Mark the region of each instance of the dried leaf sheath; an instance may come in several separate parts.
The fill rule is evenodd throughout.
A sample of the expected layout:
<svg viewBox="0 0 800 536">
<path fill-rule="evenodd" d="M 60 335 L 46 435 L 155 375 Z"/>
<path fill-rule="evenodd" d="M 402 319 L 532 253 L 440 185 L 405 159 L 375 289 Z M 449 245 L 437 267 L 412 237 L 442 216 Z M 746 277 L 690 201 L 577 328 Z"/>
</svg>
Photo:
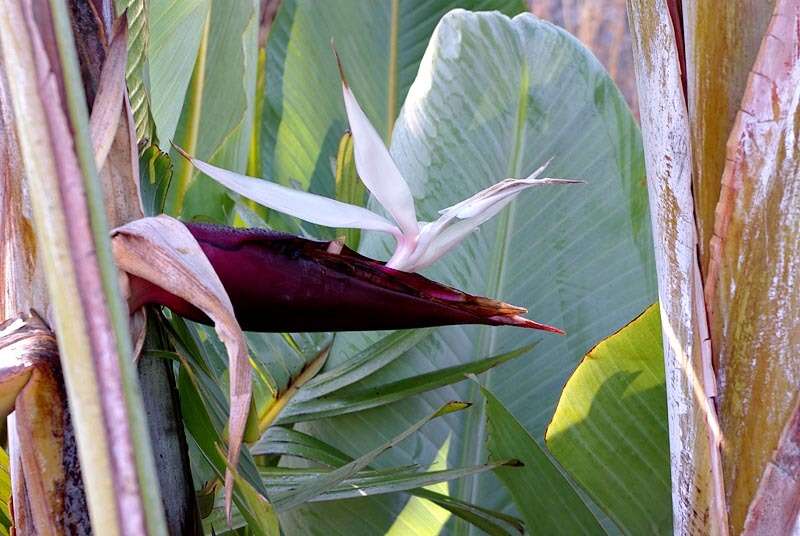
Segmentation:
<svg viewBox="0 0 800 536">
<path fill-rule="evenodd" d="M 470 295 L 427 279 L 419 275 L 387 268 L 383 263 L 364 257 L 345 247 L 338 253 L 328 252 L 329 242 L 317 242 L 285 234 L 255 229 L 239 230 L 216 225 L 186 224 L 214 268 L 230 298 L 242 329 L 254 331 L 335 331 L 397 329 L 457 324 L 511 325 L 561 333 L 558 329 L 523 318 L 524 309 L 491 299 Z M 188 302 L 140 278 L 131 278 L 131 310 L 146 304 L 161 304 L 190 319 L 208 323 L 208 317 Z"/>
<path fill-rule="evenodd" d="M 139 282 L 150 281 L 165 293 L 182 302 L 190 301 L 194 310 L 213 321 L 216 332 L 228 351 L 230 371 L 230 404 L 228 462 L 229 466 L 235 468 L 237 464 L 249 408 L 252 388 L 246 343 L 242 332 L 237 322 L 229 299 L 214 270 L 184 225 L 169 216 L 164 215 L 154 218 L 142 218 L 113 231 L 112 247 L 119 268 L 129 274 L 134 290 Z M 226 513 L 230 516 L 233 482 L 233 474 L 229 469 L 226 474 Z"/>
</svg>

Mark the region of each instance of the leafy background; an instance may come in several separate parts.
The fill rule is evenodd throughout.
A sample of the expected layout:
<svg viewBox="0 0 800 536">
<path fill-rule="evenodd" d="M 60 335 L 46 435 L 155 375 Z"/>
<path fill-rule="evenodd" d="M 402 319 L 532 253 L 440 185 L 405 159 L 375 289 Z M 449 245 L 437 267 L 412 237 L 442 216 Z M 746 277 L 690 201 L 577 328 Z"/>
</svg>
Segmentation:
<svg viewBox="0 0 800 536">
<path fill-rule="evenodd" d="M 417 201 L 420 220 L 435 218 L 437 211 L 507 176 L 523 176 L 552 158 L 547 175 L 584 178 L 586 185 L 541 188 L 526 194 L 424 275 L 447 284 L 530 308 L 530 317 L 565 328 L 566 338 L 506 328 L 451 327 L 420 334 L 412 348 L 387 347 L 402 356 L 360 383 L 363 389 L 470 362 L 536 343 L 534 350 L 480 376 L 479 381 L 506 407 L 495 410 L 511 427 L 516 417 L 528 436 L 544 447 L 544 432 L 566 380 L 582 356 L 600 340 L 622 327 L 655 299 L 655 282 L 639 131 L 626 103 L 598 61 L 569 33 L 529 15 L 508 19 L 526 8 L 522 2 L 502 0 L 407 2 L 320 2 L 282 1 L 263 55 L 257 52 L 258 12 L 254 3 L 152 1 L 149 13 L 174 14 L 169 29 L 155 25 L 148 46 L 153 112 L 161 147 L 167 150 L 170 138 L 202 159 L 241 172 L 260 169 L 262 178 L 332 196 L 341 194 L 334 179 L 337 148 L 347 127 L 331 44 L 334 39 L 355 94 L 375 126 L 386 140 Z M 462 399 L 477 403 L 470 410 L 438 418 L 375 462 L 378 467 L 414 464 L 433 469 L 483 464 L 488 457 L 486 412 L 477 382 L 466 382 L 379 408 L 297 426 L 354 457 L 384 442 L 449 400 Z M 420 497 L 395 495 L 312 504 L 281 514 L 282 528 L 288 532 L 339 533 L 465 533 L 475 529 L 450 520 L 447 511 Z M 173 173 L 164 208 L 184 218 L 273 227 L 330 239 L 336 231 L 296 223 L 232 197 L 173 154 Z M 205 401 L 189 428 L 191 434 L 213 422 L 219 436 L 225 413 L 225 357 L 210 330 L 189 325 L 177 337 L 200 357 L 181 378 L 181 398 Z M 256 396 L 259 408 L 286 390 L 329 340 L 327 335 L 250 334 L 257 377 Z M 536 494 L 574 494 L 576 488 L 542 447 L 542 462 L 553 478 L 532 480 L 529 500 L 517 508 L 491 472 L 433 488 L 479 505 L 521 514 L 568 519 L 575 511 L 549 511 Z M 388 333 L 344 333 L 337 336 L 326 366 L 329 371 L 374 348 L 374 342 Z M 198 486 L 215 475 L 213 442 L 197 436 L 194 443 Z M 391 244 L 363 232 L 360 251 L 377 258 L 388 258 Z M 577 495 L 611 533 L 618 528 L 584 492 Z M 248 504 L 240 489 L 238 505 L 252 518 L 258 503 Z M 459 11 L 441 17 L 456 7 L 500 12 L 475 14 Z M 181 112 L 163 118 L 158 111 L 164 107 Z M 249 456 L 244 456 L 248 475 L 255 475 Z"/>
<path fill-rule="evenodd" d="M 451 327 L 437 330 L 434 336 L 405 354 L 394 366 L 366 380 L 367 385 L 480 358 L 542 338 L 532 353 L 485 375 L 484 382 L 539 441 L 564 382 L 580 357 L 598 341 L 628 322 L 654 300 L 655 290 L 640 143 L 637 128 L 622 98 L 597 61 L 566 32 L 527 16 L 511 21 L 502 15 L 459 12 L 446 16 L 435 33 L 393 132 L 392 152 L 417 201 L 421 219 L 432 219 L 438 210 L 504 177 L 525 175 L 552 157 L 549 175 L 585 178 L 587 186 L 541 189 L 525 196 L 425 275 L 471 292 L 495 297 L 530 308 L 531 316 L 566 329 L 567 337 L 542 336 L 506 328 Z M 475 388 L 460 386 L 377 410 L 315 424 L 309 429 L 348 453 L 363 449 L 398 430 L 443 401 L 455 398 L 481 402 Z M 386 464 L 447 462 L 456 466 L 484 461 L 485 423 L 480 403 L 478 409 L 434 423 L 387 455 Z M 372 532 L 389 529 L 399 508 L 410 508 L 399 519 L 419 527 L 435 527 L 435 513 L 395 499 L 300 509 L 286 520 L 297 530 L 322 526 Z M 509 500 L 490 474 L 450 484 L 455 495 L 492 508 L 509 508 Z M 339 334 L 328 365 L 335 366 L 376 340 L 381 333 Z M 387 258 L 390 244 L 368 235 L 362 239 L 362 251 L 377 258 Z M 361 520 L 357 528 L 336 522 L 356 516 Z M 355 63 L 343 52 L 346 70 Z"/>
</svg>

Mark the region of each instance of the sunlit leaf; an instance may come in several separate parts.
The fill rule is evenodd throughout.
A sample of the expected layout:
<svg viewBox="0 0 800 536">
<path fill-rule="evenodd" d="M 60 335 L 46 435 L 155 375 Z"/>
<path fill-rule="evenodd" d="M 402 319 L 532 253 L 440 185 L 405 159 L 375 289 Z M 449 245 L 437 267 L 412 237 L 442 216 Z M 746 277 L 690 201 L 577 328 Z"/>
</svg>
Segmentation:
<svg viewBox="0 0 800 536">
<path fill-rule="evenodd" d="M 298 431 L 278 426 L 271 429 L 252 449 L 253 454 L 276 454 L 300 458 L 334 467 L 340 466 L 350 462 L 352 458 L 320 440 Z M 521 534 L 523 530 L 521 521 L 515 517 L 468 503 L 431 490 L 421 488 L 408 491 L 414 496 L 428 500 L 487 532 L 491 535 Z"/>
<path fill-rule="evenodd" d="M 546 435 L 547 446 L 556 458 L 626 534 L 671 534 L 672 515 L 667 415 L 660 317 L 656 303 L 630 324 L 603 341 L 588 353 L 566 385 Z"/>
<path fill-rule="evenodd" d="M 335 172 L 335 198 L 340 201 L 358 206 L 364 206 L 367 200 L 365 186 L 358 176 L 353 155 L 352 135 L 348 132 L 342 136 L 337 153 Z M 345 235 L 345 244 L 354 250 L 358 249 L 360 237 L 360 229 L 339 229 L 338 233 Z"/>
</svg>

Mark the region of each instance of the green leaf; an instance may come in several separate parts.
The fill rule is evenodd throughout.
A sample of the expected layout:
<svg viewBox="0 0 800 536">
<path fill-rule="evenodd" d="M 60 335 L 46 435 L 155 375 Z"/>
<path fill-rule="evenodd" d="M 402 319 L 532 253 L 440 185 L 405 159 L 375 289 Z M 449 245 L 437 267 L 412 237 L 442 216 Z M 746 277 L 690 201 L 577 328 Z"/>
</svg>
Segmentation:
<svg viewBox="0 0 800 536">
<path fill-rule="evenodd" d="M 597 520 L 566 478 L 544 450 L 504 406 L 488 390 L 481 388 L 486 401 L 486 413 L 488 433 L 488 449 L 491 455 L 497 457 L 511 456 L 519 458 L 525 466 L 520 470 L 507 468 L 497 468 L 496 474 L 509 490 L 526 523 L 528 530 L 535 534 L 605 534 Z"/>
<path fill-rule="evenodd" d="M 672 518 L 668 432 L 663 353 L 658 304 L 654 304 L 627 326 L 602 342 L 589 352 L 567 383 L 546 436 L 547 445 L 555 457 L 617 524 L 626 534 L 672 534 Z"/>
<path fill-rule="evenodd" d="M 172 163 L 168 154 L 163 152 L 155 145 L 150 145 L 142 154 L 140 158 L 140 197 L 146 216 L 156 216 L 163 213 L 167 194 L 172 175 Z"/>
<path fill-rule="evenodd" d="M 5 450 L 0 449 L 0 534 L 5 535 L 9 535 L 12 522 L 12 517 L 9 506 L 12 491 L 11 487 L 10 466 L 8 455 Z"/>
<path fill-rule="evenodd" d="M 457 11 L 445 16 L 435 33 L 395 128 L 391 151 L 414 195 L 421 220 L 433 220 L 439 211 L 506 177 L 523 176 L 553 158 L 546 171 L 547 176 L 580 178 L 588 184 L 567 187 L 549 186 L 523 194 L 492 221 L 424 273 L 431 278 L 476 294 L 486 295 L 529 308 L 531 318 L 565 329 L 567 336 L 538 335 L 537 351 L 484 373 L 483 381 L 520 421 L 527 431 L 540 442 L 563 386 L 579 360 L 599 341 L 622 327 L 655 300 L 655 276 L 639 130 L 620 94 L 597 60 L 569 34 L 528 14 L 511 20 L 500 14 Z M 512 328 L 455 326 L 437 329 L 432 337 L 368 379 L 368 385 L 386 383 L 507 351 L 531 342 L 531 332 Z M 374 434 L 389 436 L 405 423 L 447 399 L 481 400 L 476 386 L 459 384 L 379 409 L 304 425 L 312 434 L 345 451 L 375 444 Z M 422 430 L 419 440 L 393 450 L 385 459 L 390 464 L 429 463 L 450 437 L 450 466 L 474 465 L 485 458 L 485 421 L 480 408 L 458 417 L 436 422 Z M 450 490 L 455 497 L 496 510 L 512 508 L 510 499 L 491 474 L 459 480 Z M 338 335 L 326 368 L 331 370 L 368 348 L 385 333 L 346 333 Z M 393 244 L 365 232 L 359 249 L 369 257 L 388 259 Z M 369 513 L 379 518 L 387 511 L 396 513 L 398 506 L 387 502 Z M 310 507 L 297 514 L 308 518 L 305 522 L 325 524 Z M 353 82 L 356 98 L 363 98 Z M 533 481 L 530 493 L 538 493 Z M 359 62 L 349 58 L 348 67 Z M 331 508 L 323 516 L 332 518 Z"/>
<path fill-rule="evenodd" d="M 242 0 L 228 3 L 211 2 L 206 24 L 199 45 L 192 75 L 174 135 L 174 141 L 192 155 L 224 168 L 240 172 L 246 171 L 253 124 L 258 56 L 257 44 L 258 28 L 258 0 Z M 226 221 L 232 204 L 224 189 L 209 179 L 194 172 L 191 165 L 172 150 L 171 155 L 176 168 L 168 202 L 168 213 L 190 219 L 200 217 L 221 222 Z"/>
<path fill-rule="evenodd" d="M 168 151 L 177 127 L 187 90 L 195 64 L 210 6 L 210 0 L 149 0 L 148 12 L 149 30 L 147 45 L 148 74 L 152 116 L 161 145 L 162 150 Z"/>
<path fill-rule="evenodd" d="M 361 386 L 357 384 L 350 387 L 338 390 L 326 396 L 296 403 L 291 403 L 281 414 L 278 423 L 283 424 L 324 418 L 373 408 L 402 400 L 414 395 L 463 381 L 470 374 L 478 374 L 529 352 L 533 344 L 519 349 L 494 356 L 454 366 L 376 386 Z"/>
<path fill-rule="evenodd" d="M 395 0 L 365 2 L 358 0 L 338 0 L 334 2 L 313 2 L 298 0 L 284 0 L 271 29 L 267 49 L 267 78 L 261 148 L 262 176 L 286 185 L 298 180 L 304 189 L 335 197 L 334 163 L 340 138 L 347 128 L 338 75 L 330 44 L 333 38 L 341 56 L 347 60 L 349 80 L 362 106 L 379 133 L 387 140 L 409 87 L 413 80 L 426 43 L 439 19 L 450 9 L 462 7 L 478 10 L 500 10 L 513 15 L 525 9 L 524 1 L 516 0 L 433 0 L 420 3 Z"/>
<path fill-rule="evenodd" d="M 455 479 L 504 466 L 518 467 L 519 463 L 515 460 L 495 462 L 471 467 L 434 471 L 419 471 L 416 466 L 378 471 L 373 470 L 360 472 L 353 476 L 342 481 L 337 485 L 314 497 L 310 501 L 319 502 L 354 498 L 405 491 Z M 264 484 L 272 494 L 277 495 L 277 505 L 280 505 L 280 495 L 290 493 L 293 489 L 327 476 L 332 470 L 317 470 L 268 467 L 260 470 Z"/>
<path fill-rule="evenodd" d="M 207 377 L 204 382 L 203 372 L 198 369 L 192 369 L 188 361 L 184 361 L 178 379 L 178 387 L 181 403 L 181 410 L 190 439 L 202 454 L 207 468 L 211 469 L 218 479 L 224 479 L 226 464 L 225 456 L 222 448 L 224 444 L 223 431 L 227 413 L 221 413 L 228 408 L 220 408 L 203 396 L 214 391 L 215 385 Z M 256 534 L 275 535 L 279 534 L 277 517 L 266 498 L 266 492 L 247 449 L 243 447 L 233 490 L 233 500 L 238 510 L 243 516 L 250 530 Z M 220 389 L 215 398 L 224 400 L 224 395 Z M 194 466 L 199 462 L 195 459 Z"/>
<path fill-rule="evenodd" d="M 252 454 L 283 455 L 300 458 L 334 467 L 340 466 L 350 462 L 352 458 L 320 440 L 298 431 L 278 426 L 270 429 L 251 450 Z M 521 534 L 523 530 L 521 521 L 515 517 L 480 507 L 428 489 L 417 488 L 408 492 L 415 496 L 428 500 L 481 529 L 491 535 Z"/>
<path fill-rule="evenodd" d="M 388 365 L 408 351 L 428 339 L 433 332 L 433 328 L 396 331 L 385 336 L 340 366 L 320 374 L 307 383 L 295 398 L 295 402 L 301 402 L 326 395 L 362 380 Z"/>
<path fill-rule="evenodd" d="M 148 5 L 148 0 L 116 0 L 116 12 L 119 14 L 125 11 L 127 17 L 128 35 L 128 59 L 126 69 L 126 79 L 130 104 L 134 120 L 137 141 L 147 140 L 155 143 L 155 125 L 151 116 L 150 107 L 150 97 L 147 90 L 147 81 L 149 77 L 149 69 L 147 44 L 150 40 L 150 29 Z"/>
<path fill-rule="evenodd" d="M 329 490 L 346 479 L 354 475 L 371 464 L 377 457 L 398 444 L 416 432 L 423 426 L 433 419 L 468 408 L 469 404 L 461 402 L 448 402 L 429 415 L 420 420 L 396 436 L 349 463 L 336 469 L 325 475 L 315 479 L 307 484 L 296 488 L 275 498 L 273 504 L 279 510 L 287 510 L 300 505 Z"/>
</svg>

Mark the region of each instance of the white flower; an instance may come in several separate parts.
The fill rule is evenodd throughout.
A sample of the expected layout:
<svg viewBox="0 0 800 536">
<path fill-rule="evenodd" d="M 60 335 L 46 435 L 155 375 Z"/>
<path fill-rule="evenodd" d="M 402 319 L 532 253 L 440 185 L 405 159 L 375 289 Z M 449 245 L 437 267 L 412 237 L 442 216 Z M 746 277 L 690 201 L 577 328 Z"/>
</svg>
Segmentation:
<svg viewBox="0 0 800 536">
<path fill-rule="evenodd" d="M 395 223 L 367 209 L 310 193 L 285 187 L 266 180 L 250 177 L 222 169 L 191 157 L 177 148 L 199 170 L 228 188 L 267 207 L 319 225 L 338 228 L 355 228 L 391 233 L 397 241 L 396 250 L 386 266 L 399 270 L 413 272 L 427 267 L 456 246 L 475 229 L 495 215 L 525 189 L 538 185 L 578 183 L 583 181 L 569 179 L 537 178 L 548 164 L 542 166 L 525 179 L 505 179 L 461 202 L 440 211 L 440 217 L 433 222 L 423 223 L 417 220 L 414 201 L 408 186 L 383 142 L 357 102 L 347 83 L 337 54 L 341 77 L 345 107 L 353 139 L 355 164 L 359 176 L 374 197 L 386 210 Z"/>
</svg>

